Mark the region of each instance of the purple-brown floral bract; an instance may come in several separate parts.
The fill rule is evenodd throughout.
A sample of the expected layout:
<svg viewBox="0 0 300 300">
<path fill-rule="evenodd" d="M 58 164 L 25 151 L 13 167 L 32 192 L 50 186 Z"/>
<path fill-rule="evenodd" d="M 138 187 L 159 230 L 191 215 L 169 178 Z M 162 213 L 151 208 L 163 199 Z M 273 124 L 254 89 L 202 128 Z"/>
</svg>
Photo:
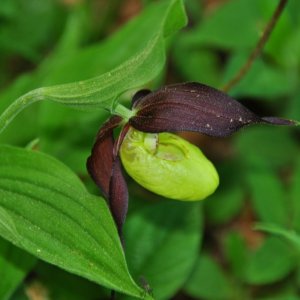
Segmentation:
<svg viewBox="0 0 300 300">
<path fill-rule="evenodd" d="M 113 134 L 113 130 L 122 123 L 122 118 L 117 116 L 111 117 L 100 129 L 93 147 L 91 156 L 88 158 L 87 165 L 88 171 L 95 182 L 100 188 L 104 197 L 107 199 L 120 236 L 122 238 L 122 227 L 126 217 L 128 205 L 128 193 L 127 186 L 122 173 L 122 169 L 119 156 L 119 148 L 130 126 L 140 131 L 152 133 L 186 131 L 192 131 L 201 133 L 215 137 L 225 137 L 230 135 L 246 125 L 262 123 L 262 124 L 285 125 L 296 125 L 298 122 L 274 117 L 260 117 L 235 100 L 224 93 L 213 88 L 199 83 L 192 82 L 170 85 L 162 88 L 154 92 L 147 90 L 142 90 L 136 93 L 132 101 L 132 107 L 135 113 L 123 128 L 120 135 L 116 141 L 114 141 Z"/>
</svg>

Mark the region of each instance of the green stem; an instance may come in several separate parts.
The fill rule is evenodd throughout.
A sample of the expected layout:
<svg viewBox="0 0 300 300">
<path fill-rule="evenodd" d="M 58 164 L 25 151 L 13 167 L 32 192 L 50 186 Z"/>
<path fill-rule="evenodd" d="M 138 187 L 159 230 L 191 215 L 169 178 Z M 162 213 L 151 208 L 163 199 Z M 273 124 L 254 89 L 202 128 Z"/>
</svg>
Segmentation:
<svg viewBox="0 0 300 300">
<path fill-rule="evenodd" d="M 134 114 L 134 112 L 133 111 L 118 103 L 114 109 L 113 109 L 112 113 L 116 115 L 120 116 L 126 120 L 127 122 Z"/>
</svg>

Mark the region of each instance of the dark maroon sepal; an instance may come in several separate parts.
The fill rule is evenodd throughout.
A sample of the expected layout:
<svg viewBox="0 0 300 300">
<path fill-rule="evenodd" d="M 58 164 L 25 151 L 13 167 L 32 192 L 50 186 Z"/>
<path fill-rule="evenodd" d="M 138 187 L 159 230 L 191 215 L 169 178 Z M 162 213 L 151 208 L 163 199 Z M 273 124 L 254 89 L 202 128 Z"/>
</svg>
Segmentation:
<svg viewBox="0 0 300 300">
<path fill-rule="evenodd" d="M 237 101 L 220 91 L 211 87 L 198 83 L 188 83 L 169 85 L 154 92 L 144 95 L 134 104 L 137 111 L 136 115 L 129 120 L 130 125 L 141 131 L 150 132 L 164 132 L 187 131 L 193 131 L 216 137 L 224 137 L 230 135 L 246 125 L 260 123 L 266 123 L 280 125 L 294 125 L 293 121 L 270 117 L 261 118 Z"/>
<path fill-rule="evenodd" d="M 91 156 L 87 159 L 87 168 L 89 173 L 95 182 L 100 188 L 104 196 L 108 201 L 110 209 L 117 227 L 120 238 L 122 239 L 122 227 L 126 217 L 128 205 L 128 192 L 126 183 L 122 173 L 122 169 L 118 153 L 119 147 L 126 133 L 122 134 L 124 129 L 116 142 L 115 143 L 113 136 L 113 130 L 119 125 L 123 118 L 116 116 L 111 117 L 100 129 L 97 136 L 96 141 L 93 147 Z M 126 130 L 128 126 L 125 126 Z"/>
<path fill-rule="evenodd" d="M 97 135 L 95 144 L 93 146 L 91 155 L 87 161 L 87 169 L 90 175 L 94 181 L 100 188 L 105 198 L 108 199 L 109 195 L 109 184 L 111 176 L 112 169 L 113 163 L 113 150 L 114 146 L 113 129 L 119 125 L 122 120 L 123 119 L 117 116 L 113 116 L 101 127 Z"/>
</svg>

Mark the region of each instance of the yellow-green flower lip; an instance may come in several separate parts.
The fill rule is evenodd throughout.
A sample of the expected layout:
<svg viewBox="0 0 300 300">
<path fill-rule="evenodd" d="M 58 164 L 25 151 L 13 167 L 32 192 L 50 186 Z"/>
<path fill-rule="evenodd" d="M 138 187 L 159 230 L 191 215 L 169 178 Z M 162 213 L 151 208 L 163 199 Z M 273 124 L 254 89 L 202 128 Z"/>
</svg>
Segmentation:
<svg viewBox="0 0 300 300">
<path fill-rule="evenodd" d="M 185 201 L 190 201 L 203 200 L 215 191 L 219 183 L 219 176 L 214 166 L 205 156 L 200 149 L 175 134 L 168 133 L 152 134 L 141 132 L 131 128 L 126 135 L 120 149 L 120 154 L 123 165 L 127 172 L 134 180 L 147 189 L 155 193 L 168 198 Z"/>
</svg>

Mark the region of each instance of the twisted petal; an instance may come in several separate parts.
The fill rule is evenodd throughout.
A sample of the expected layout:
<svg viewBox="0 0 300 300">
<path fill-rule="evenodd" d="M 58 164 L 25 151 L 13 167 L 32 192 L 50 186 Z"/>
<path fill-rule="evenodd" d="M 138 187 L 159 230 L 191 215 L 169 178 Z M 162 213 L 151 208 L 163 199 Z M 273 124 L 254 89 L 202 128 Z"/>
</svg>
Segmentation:
<svg viewBox="0 0 300 300">
<path fill-rule="evenodd" d="M 110 209 L 114 218 L 120 236 L 122 239 L 122 228 L 127 214 L 128 206 L 128 190 L 126 182 L 123 175 L 119 156 L 117 156 L 113 164 L 111 180 L 110 179 L 109 201 Z"/>
<path fill-rule="evenodd" d="M 295 125 L 296 123 L 292 121 L 273 117 L 260 117 L 235 100 L 224 93 L 213 88 L 199 83 L 187 83 L 170 85 L 148 94 L 144 93 L 144 97 L 140 97 L 134 102 L 134 107 L 137 111 L 136 115 L 129 120 L 129 123 L 135 128 L 141 131 L 154 133 L 161 132 L 188 131 L 194 131 L 217 137 L 224 137 L 230 135 L 244 126 L 257 123 L 266 123 L 280 125 Z"/>
<path fill-rule="evenodd" d="M 113 152 L 114 142 L 113 133 L 113 129 L 118 126 L 121 121 L 121 117 L 114 116 L 107 121 L 100 129 L 97 135 L 95 144 L 93 146 L 91 155 L 87 161 L 87 167 L 88 171 L 95 182 L 100 188 L 105 198 L 108 199 L 109 193 L 109 184 L 112 170 L 113 160 Z"/>
<path fill-rule="evenodd" d="M 113 116 L 101 127 L 98 133 L 95 144 L 94 144 L 91 155 L 87 161 L 87 167 L 88 171 L 95 182 L 100 188 L 105 198 L 108 200 L 110 208 L 119 232 L 120 238 L 122 235 L 122 227 L 127 213 L 128 201 L 128 195 L 127 186 L 123 176 L 119 158 L 118 155 L 118 149 L 115 149 L 118 144 L 114 142 L 113 133 L 113 129 L 119 125 L 122 119 L 116 116 Z"/>
</svg>

